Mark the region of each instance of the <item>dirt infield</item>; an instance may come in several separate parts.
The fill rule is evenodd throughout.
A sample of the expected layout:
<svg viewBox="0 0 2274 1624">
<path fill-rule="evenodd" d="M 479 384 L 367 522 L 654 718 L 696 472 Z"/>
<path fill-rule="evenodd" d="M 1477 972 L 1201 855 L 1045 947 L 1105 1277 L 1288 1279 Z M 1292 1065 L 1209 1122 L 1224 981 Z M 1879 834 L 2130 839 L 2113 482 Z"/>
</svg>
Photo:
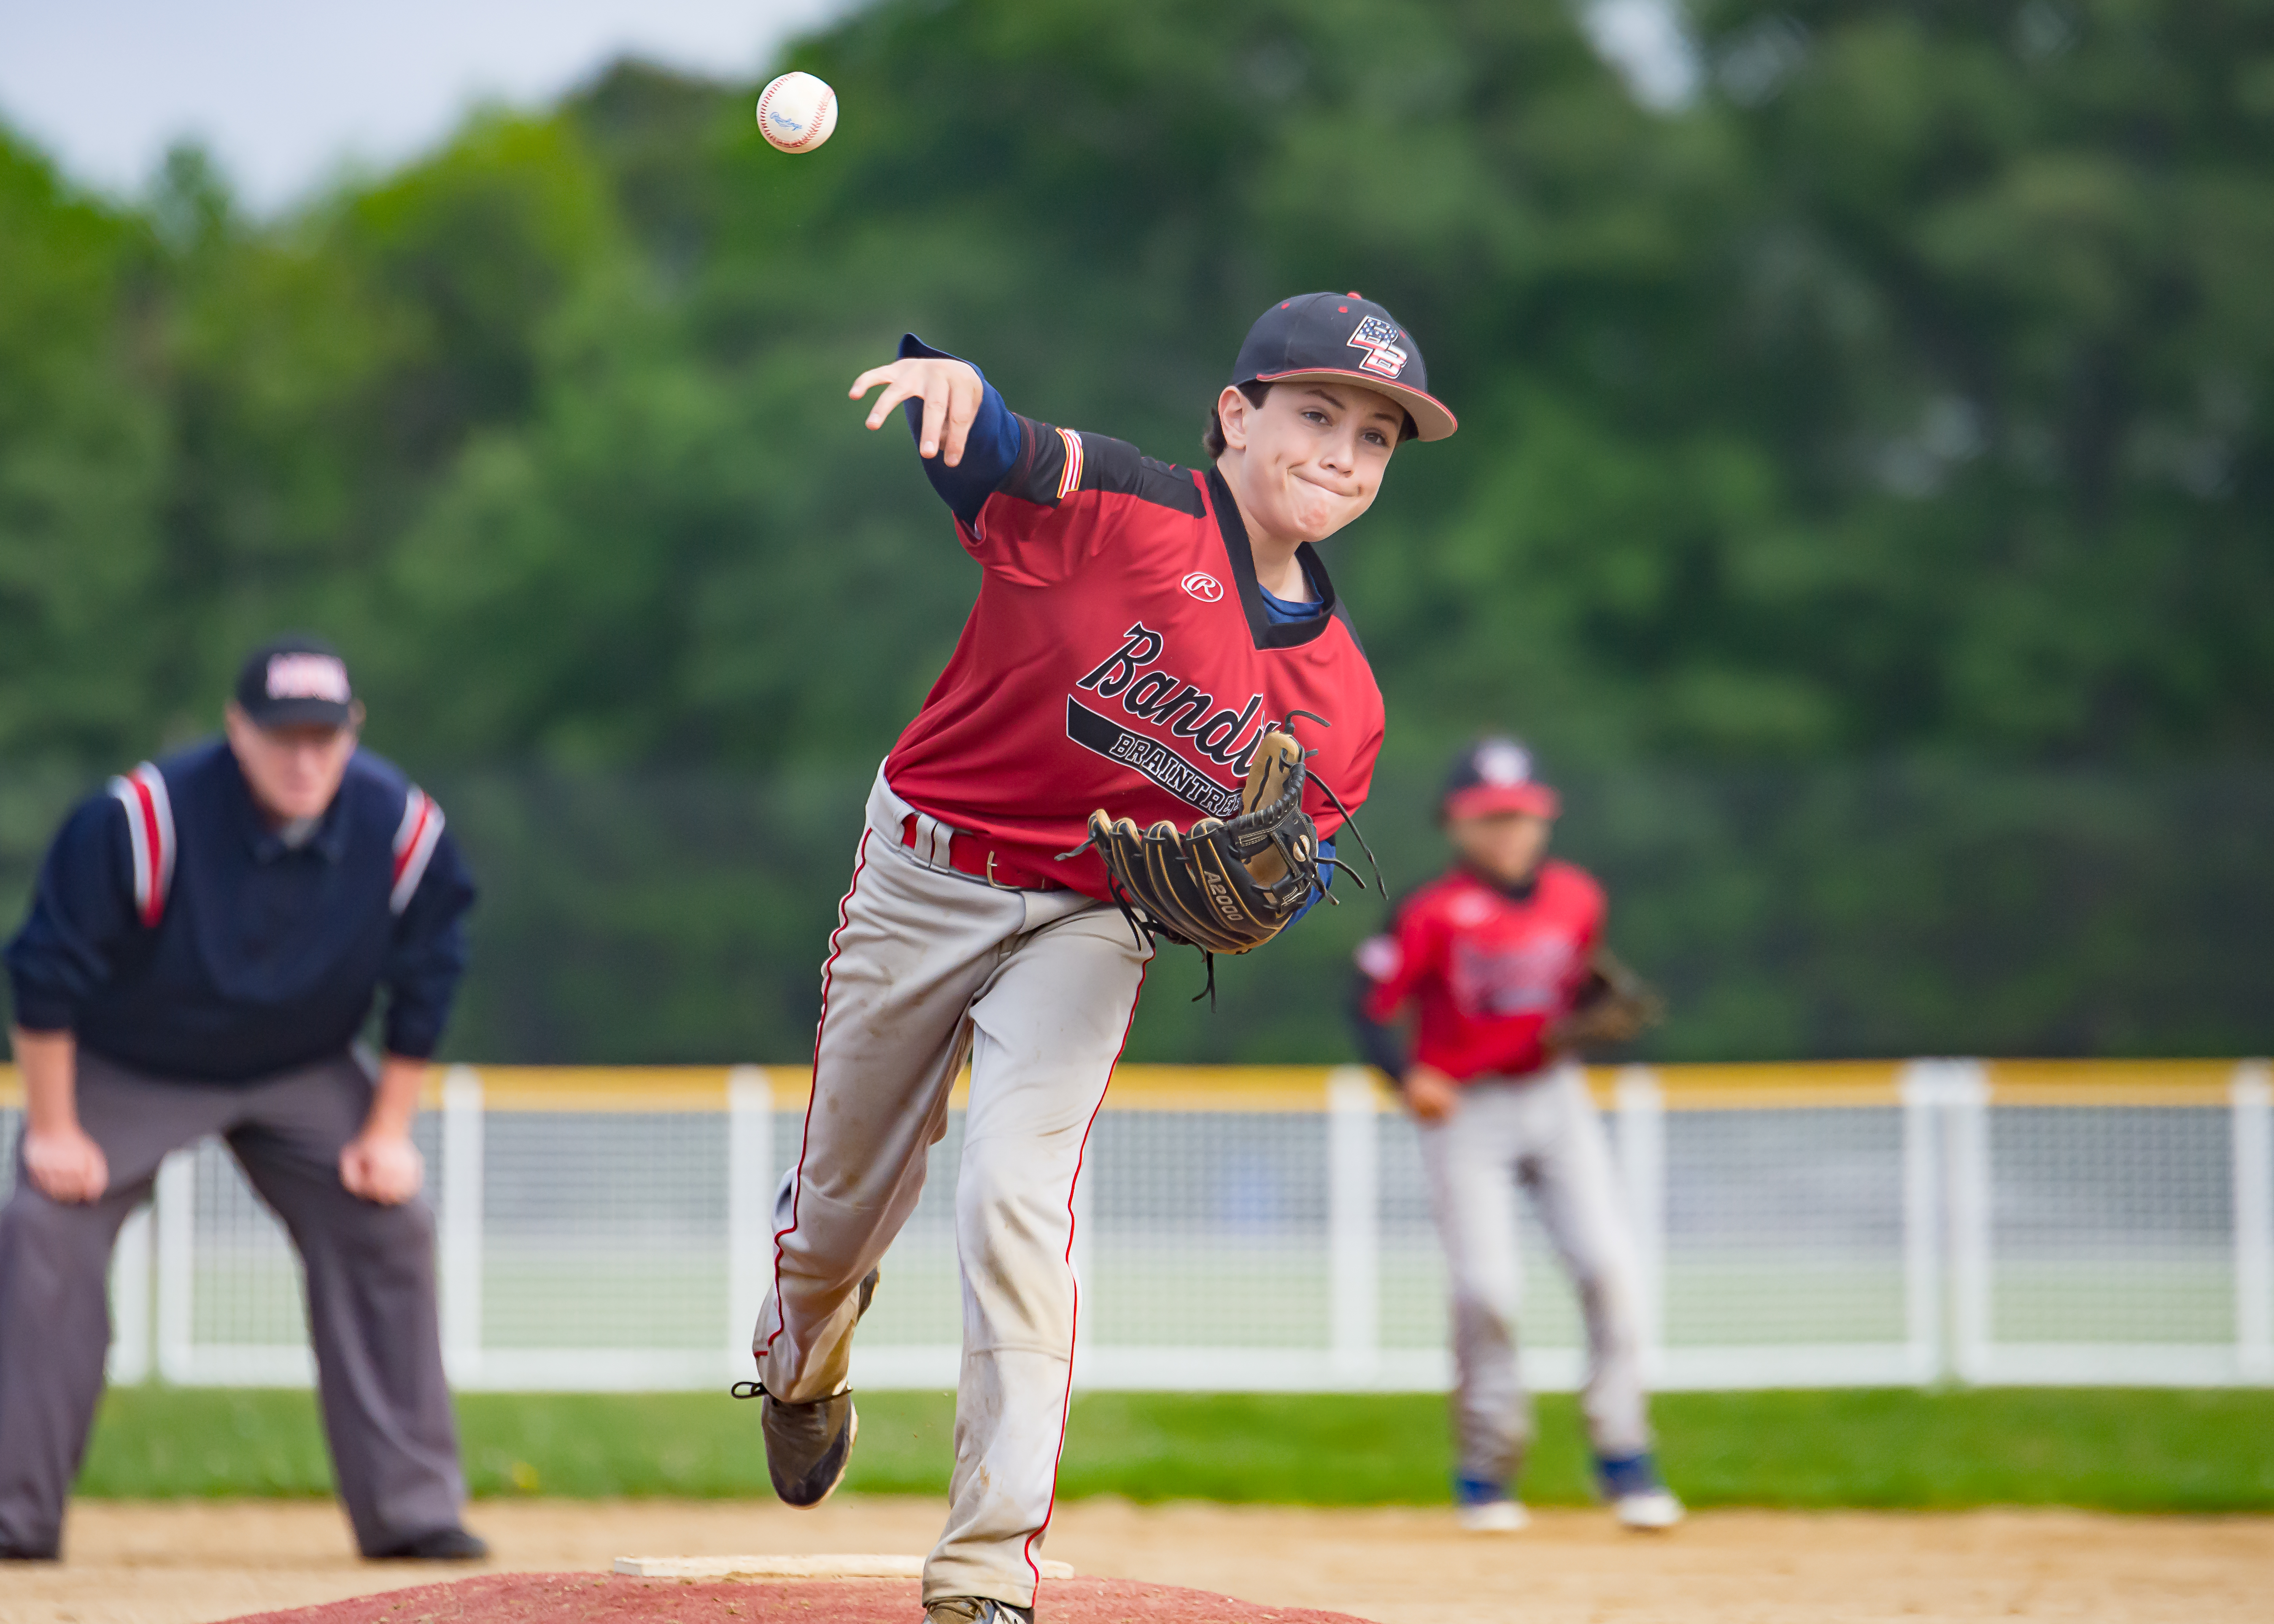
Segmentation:
<svg viewBox="0 0 2274 1624">
<path fill-rule="evenodd" d="M 913 1580 L 849 1579 L 705 1583 L 582 1575 L 512 1574 L 491 1575 L 254 1616 L 238 1624 L 750 1624 L 762 1620 L 831 1620 L 834 1624 L 907 1624 L 921 1612 L 918 1582 Z M 1209 1592 L 1125 1581 L 1075 1578 L 1051 1583 L 1048 1615 L 1058 1624 L 1361 1624 L 1346 1614 L 1266 1607 Z"/>
<path fill-rule="evenodd" d="M 1953 1515 L 1707 1513 L 1665 1538 L 1623 1535 L 1595 1512 L 1547 1512 L 1522 1536 L 1463 1537 L 1442 1512 L 1403 1508 L 1329 1510 L 1186 1504 L 1149 1507 L 1094 1499 L 1060 1507 L 1048 1549 L 1087 1577 L 1122 1577 L 1249 1598 L 1273 1612 L 1309 1607 L 1390 1624 L 1855 1624 L 1881 1620 L 2105 1620 L 2113 1624 L 2259 1624 L 2274 1563 L 2274 1518 L 2126 1518 L 2082 1513 L 1997 1511 Z M 426 1585 L 465 1574 L 356 1560 L 338 1511 L 323 1502 L 83 1504 L 74 1508 L 64 1565 L 0 1568 L 0 1624 L 192 1624 Z M 937 1531 L 943 1507 L 928 1499 L 840 1499 L 810 1514 L 752 1503 L 496 1501 L 477 1504 L 469 1520 L 497 1549 L 487 1572 L 583 1573 L 598 1581 L 618 1555 L 922 1551 Z M 1073 1624 L 1045 1586 L 1042 1616 Z M 710 1587 L 662 1585 L 674 1597 Z"/>
</svg>

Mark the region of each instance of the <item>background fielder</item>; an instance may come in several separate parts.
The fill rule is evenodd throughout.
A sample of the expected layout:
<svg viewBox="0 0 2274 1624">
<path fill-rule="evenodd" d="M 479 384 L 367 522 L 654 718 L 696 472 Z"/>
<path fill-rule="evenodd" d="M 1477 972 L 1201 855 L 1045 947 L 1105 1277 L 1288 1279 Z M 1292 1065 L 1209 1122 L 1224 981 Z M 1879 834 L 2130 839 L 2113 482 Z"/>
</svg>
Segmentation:
<svg viewBox="0 0 2274 1624">
<path fill-rule="evenodd" d="M 1114 906 L 1096 851 L 1072 857 L 1096 808 L 1148 824 L 1231 813 L 1260 740 L 1299 710 L 1313 770 L 1353 807 L 1366 796 L 1382 730 L 1382 700 L 1314 544 L 1365 512 L 1400 439 L 1450 434 L 1453 417 L 1427 393 L 1419 350 L 1387 312 L 1353 295 L 1315 294 L 1275 305 L 1252 328 L 1207 436 L 1214 468 L 1176 469 L 1118 441 L 1016 417 L 972 367 L 907 337 L 900 361 L 856 380 L 855 398 L 884 386 L 867 422 L 875 429 L 904 401 L 929 473 L 983 575 L 954 657 L 879 771 L 825 975 L 814 1089 L 798 1162 L 779 1192 L 775 1282 L 754 1337 L 771 1474 L 785 1500 L 815 1504 L 840 1481 L 858 1425 L 847 1387 L 851 1336 L 882 1256 L 915 1205 L 929 1147 L 945 1134 L 951 1083 L 968 1056 L 972 1078 L 956 1200 L 965 1327 L 948 1526 L 925 1566 L 923 1597 L 934 1620 L 998 1619 L 1032 1607 L 1069 1392 L 1076 1309 L 1071 1210 L 1087 1137 L 1133 1015 L 1151 948 Z M 1306 806 L 1328 836 L 1342 821 L 1313 783 Z"/>
<path fill-rule="evenodd" d="M 1580 868 L 1544 857 L 1559 798 L 1532 777 L 1531 755 L 1514 741 L 1493 738 L 1467 749 L 1452 765 L 1440 811 L 1458 861 L 1397 908 L 1390 933 L 1361 944 L 1356 1027 L 1367 1056 L 1395 1079 L 1417 1120 L 1433 1207 L 1452 1277 L 1457 1500 L 1465 1525 L 1483 1531 L 1517 1530 L 1526 1519 L 1512 1492 L 1531 1435 L 1530 1402 L 1521 1381 L 1515 1340 L 1521 1282 L 1516 1192 L 1527 1191 L 1581 1300 L 1589 1357 L 1581 1402 L 1601 1488 L 1628 1526 L 1663 1529 L 1683 1514 L 1655 1473 L 1640 1360 L 1639 1276 L 1603 1125 L 1561 1035 L 1591 989 L 1606 907 L 1600 888 Z M 1417 1015 L 1410 1064 L 1389 1022 L 1411 1004 Z"/>
</svg>

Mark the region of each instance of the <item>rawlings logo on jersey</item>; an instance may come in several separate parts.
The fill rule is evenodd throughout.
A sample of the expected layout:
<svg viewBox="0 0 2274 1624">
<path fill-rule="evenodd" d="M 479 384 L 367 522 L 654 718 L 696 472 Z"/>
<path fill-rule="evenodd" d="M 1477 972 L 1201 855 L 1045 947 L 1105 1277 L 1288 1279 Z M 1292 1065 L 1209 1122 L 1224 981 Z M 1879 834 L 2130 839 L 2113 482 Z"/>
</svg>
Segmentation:
<svg viewBox="0 0 2274 1624">
<path fill-rule="evenodd" d="M 1136 770 L 1166 791 L 1211 816 L 1228 818 L 1239 811 L 1240 788 L 1224 786 L 1173 743 L 1183 741 L 1202 758 L 1224 767 L 1242 782 L 1261 736 L 1280 724 L 1262 715 L 1264 698 L 1252 693 L 1239 710 L 1219 705 L 1216 696 L 1156 665 L 1165 647 L 1162 635 L 1138 622 L 1128 629 L 1120 646 L 1078 681 L 1077 688 L 1118 703 L 1118 710 L 1169 735 L 1136 731 L 1068 695 L 1067 731 L 1073 741 Z"/>
<path fill-rule="evenodd" d="M 1365 317 L 1346 342 L 1367 352 L 1359 364 L 1361 369 L 1391 379 L 1398 378 L 1412 357 L 1397 343 L 1403 332 L 1379 316 Z"/>
</svg>

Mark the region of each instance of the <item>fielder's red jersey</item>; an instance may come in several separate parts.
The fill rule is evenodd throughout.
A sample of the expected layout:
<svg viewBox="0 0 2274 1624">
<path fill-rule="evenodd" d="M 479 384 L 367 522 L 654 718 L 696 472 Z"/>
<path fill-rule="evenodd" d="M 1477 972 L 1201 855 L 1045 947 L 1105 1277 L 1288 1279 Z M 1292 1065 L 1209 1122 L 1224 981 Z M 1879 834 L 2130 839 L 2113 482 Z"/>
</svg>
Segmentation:
<svg viewBox="0 0 2274 1624">
<path fill-rule="evenodd" d="M 1373 1022 L 1389 1023 L 1410 1001 L 1418 1010 L 1413 1058 L 1464 1082 L 1488 1075 L 1524 1075 L 1551 1063 L 1541 1039 L 1547 1024 L 1572 1010 L 1587 978 L 1590 958 L 1602 931 L 1606 904 L 1600 886 L 1581 868 L 1552 859 L 1542 864 L 1528 895 L 1513 896 L 1462 869 L 1450 872 L 1412 895 L 1398 908 L 1390 934 L 1368 939 L 1357 951 L 1359 968 L 1370 980 L 1362 1011 Z"/>
<path fill-rule="evenodd" d="M 1019 457 L 959 538 L 984 568 L 977 598 L 950 661 L 887 758 L 885 776 L 904 801 L 987 846 L 996 878 L 1012 885 L 1061 884 L 1107 900 L 1106 872 L 1096 853 L 1055 861 L 1086 839 L 1088 814 L 1100 808 L 1143 825 L 1237 814 L 1245 772 L 1261 734 L 1306 710 L 1326 724 L 1294 718 L 1291 729 L 1314 756 L 1306 806 L 1327 838 L 1343 823 L 1319 787 L 1321 779 L 1352 809 L 1366 799 L 1384 728 L 1383 700 L 1321 562 L 1307 545 L 1299 553 L 1326 612 L 1297 623 L 1275 623 L 1265 615 L 1246 528 L 1221 475 L 1168 466 L 1122 442 L 1019 418 Z"/>
</svg>

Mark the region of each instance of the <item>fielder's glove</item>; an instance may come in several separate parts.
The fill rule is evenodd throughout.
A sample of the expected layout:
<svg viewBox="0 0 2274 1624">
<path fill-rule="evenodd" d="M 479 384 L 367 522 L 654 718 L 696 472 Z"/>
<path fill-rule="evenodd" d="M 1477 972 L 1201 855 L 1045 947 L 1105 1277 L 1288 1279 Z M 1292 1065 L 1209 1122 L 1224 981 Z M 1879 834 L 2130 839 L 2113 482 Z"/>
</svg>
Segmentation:
<svg viewBox="0 0 2274 1624">
<path fill-rule="evenodd" d="M 1135 927 L 1211 955 L 1245 953 L 1269 940 L 1298 914 L 1319 887 L 1319 838 L 1314 822 L 1301 805 L 1307 776 L 1301 748 L 1290 733 L 1275 730 L 1259 741 L 1246 776 L 1239 815 L 1230 819 L 1202 818 L 1182 833 L 1166 820 L 1141 831 L 1133 821 L 1097 810 L 1088 819 L 1089 839 L 1106 865 L 1114 898 Z"/>
<path fill-rule="evenodd" d="M 1572 1011 L 1550 1023 L 1545 1035 L 1547 1048 L 1563 1051 L 1622 1045 L 1664 1020 L 1665 1004 L 1662 996 L 1607 949 L 1599 947 L 1593 953 L 1586 978 Z"/>
</svg>

